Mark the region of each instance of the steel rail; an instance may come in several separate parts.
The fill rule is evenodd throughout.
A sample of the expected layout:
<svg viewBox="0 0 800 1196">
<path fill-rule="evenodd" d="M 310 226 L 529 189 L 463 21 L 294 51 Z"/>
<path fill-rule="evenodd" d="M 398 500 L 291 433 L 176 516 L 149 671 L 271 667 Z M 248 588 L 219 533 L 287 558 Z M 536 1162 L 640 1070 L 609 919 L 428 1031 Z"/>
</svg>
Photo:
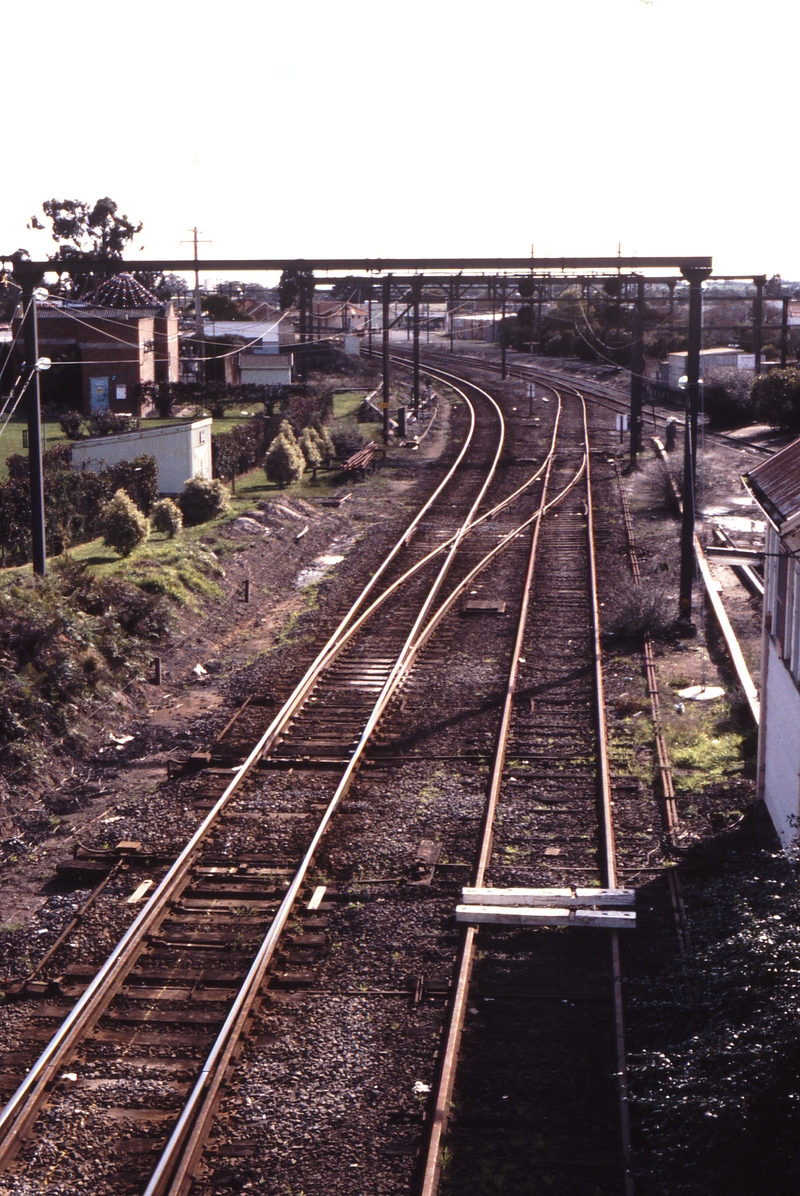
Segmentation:
<svg viewBox="0 0 800 1196">
<path fill-rule="evenodd" d="M 279 940 L 281 929 L 273 923 L 239 995 L 237 1015 L 219 1035 L 205 1066 L 203 1083 L 199 1079 L 191 1097 L 196 1116 L 186 1107 L 182 1116 L 183 1125 L 177 1125 L 164 1153 L 171 1155 L 169 1159 L 162 1156 L 144 1196 L 178 1196 L 196 1164 L 223 1079 L 242 1029 Z M 389 682 L 384 685 L 384 710 L 406 676 L 414 659 L 458 598 L 484 568 L 538 517 L 538 512 L 518 528 L 512 530 L 471 570 L 432 617 L 408 652 L 405 669 L 390 693 L 386 693 Z M 546 511 L 564 499 L 582 475 L 582 466 L 567 487 L 545 507 Z M 334 796 L 331 803 L 340 801 L 353 778 L 355 765 L 351 760 L 352 770 L 340 782 L 341 793 Z M 321 826 L 304 862 L 307 868 L 324 830 Z M 283 926 L 290 911 L 291 904 L 287 902 Z M 204 1104 L 197 1109 L 201 1096 Z M 368 738 L 362 736 L 365 747 Z"/>
<path fill-rule="evenodd" d="M 280 929 L 273 924 L 260 949 L 260 960 L 255 962 L 240 994 L 241 1000 L 238 1014 L 225 1031 L 221 1031 L 215 1044 L 204 1068 L 205 1080 L 203 1084 L 199 1079 L 191 1098 L 196 1109 L 202 1095 L 203 1103 L 194 1117 L 188 1107 L 184 1110 L 182 1126 L 176 1126 L 158 1166 L 159 1174 L 154 1173 L 144 1196 L 179 1196 L 198 1159 L 223 1079 L 244 1024 L 280 937 Z M 538 518 L 538 513 L 508 533 L 462 580 L 422 630 L 414 644 L 410 646 L 404 671 L 388 694 L 388 680 L 378 701 L 385 696 L 384 709 L 407 675 L 413 661 L 457 599 L 491 560 Z M 341 794 L 333 797 L 332 802 L 340 801 L 354 776 L 355 764 L 352 760 L 350 776 L 345 775 L 340 783 Z M 545 509 L 550 509 L 568 494 L 582 474 L 582 467 L 571 482 Z M 313 843 L 305 863 L 309 863 L 315 849 Z M 323 828 L 317 834 L 317 843 L 324 832 Z M 363 735 L 364 748 L 369 736 Z M 375 719 L 376 727 L 380 717 L 379 713 Z"/>
<path fill-rule="evenodd" d="M 505 442 L 505 425 L 502 413 L 496 401 L 489 396 L 499 421 L 500 434 L 493 460 L 443 563 L 427 593 L 395 662 L 383 685 L 342 776 L 254 960 L 247 977 L 236 998 L 145 1190 L 144 1196 L 177 1196 L 193 1168 L 229 1062 L 247 1017 L 319 845 L 336 810 L 351 786 L 364 751 L 389 703 L 409 672 L 416 654 L 414 649 L 463 539 L 494 477 Z"/>
<path fill-rule="evenodd" d="M 588 386 L 581 382 L 579 386 L 557 373 L 537 364 L 523 365 L 506 366 L 506 375 L 520 379 L 535 381 L 553 388 L 557 386 L 577 396 L 582 395 L 592 404 L 612 411 L 626 413 L 631 409 L 627 399 L 603 392 L 597 386 Z M 734 448 L 751 449 L 767 457 L 772 456 L 778 450 L 770 448 L 751 440 L 743 440 L 725 433 L 706 429 L 705 434 Z M 488 371 L 500 372 L 502 367 L 500 362 L 463 353 L 454 354 L 463 362 Z M 423 349 L 427 357 L 443 357 L 449 360 L 451 356 L 446 349 Z M 648 408 L 656 407 L 662 414 L 671 411 L 662 403 L 648 404 Z M 674 408 L 678 415 L 682 414 L 679 408 Z M 426 369 L 433 368 L 423 363 Z"/>
<path fill-rule="evenodd" d="M 545 509 L 561 414 L 561 399 L 559 405 L 537 516 L 533 527 L 515 639 L 482 824 L 479 852 L 471 883 L 475 887 L 482 886 L 491 853 L 494 822 L 506 758 L 508 737 L 513 709 L 520 658 L 522 654 L 543 513 Z M 441 1167 L 441 1143 L 446 1128 L 456 1074 L 456 1066 L 465 1019 L 470 981 L 474 962 L 477 927 L 468 925 L 462 932 L 456 972 L 457 977 L 451 1007 L 446 1040 L 431 1117 L 431 1127 L 427 1143 L 420 1196 L 435 1196 L 438 1189 Z"/>
<path fill-rule="evenodd" d="M 461 392 L 470 409 L 470 427 L 460 452 L 440 484 L 407 527 L 376 573 L 366 585 L 292 693 L 168 871 L 145 906 L 128 929 L 35 1062 L 0 1114 L 0 1169 L 7 1162 L 37 1114 L 41 1102 L 54 1075 L 92 1022 L 96 1021 L 113 998 L 133 960 L 135 950 L 163 913 L 188 871 L 200 843 L 238 788 L 295 714 L 321 675 L 343 647 L 340 642 L 349 623 L 392 560 L 407 542 L 410 535 L 456 473 L 473 439 L 476 423 L 475 410 L 468 397 Z"/>
<path fill-rule="evenodd" d="M 36 1115 L 37 1100 L 67 1054 L 73 1050 L 79 1036 L 87 1031 L 87 1021 L 97 1019 L 113 997 L 124 977 L 122 957 L 126 949 L 130 955 L 173 895 L 194 857 L 194 850 L 245 776 L 278 735 L 310 689 L 303 682 L 312 682 L 331 662 L 357 628 L 346 629 L 348 623 L 391 560 L 408 540 L 410 534 L 455 472 L 469 446 L 475 425 L 474 411 L 468 397 L 461 392 L 472 412 L 470 431 L 458 459 L 437 489 L 405 531 L 377 573 L 366 586 L 273 723 L 251 753 L 161 884 L 151 900 L 71 1012 L 3 1112 L 2 1119 L 6 1126 L 26 1095 L 31 1098 L 27 1116 L 17 1116 L 0 1147 L 0 1161 L 7 1158 Z M 462 530 L 462 536 L 515 501 L 542 473 L 542 466 L 508 497 Z M 368 609 L 372 614 L 385 598 L 429 560 L 452 545 L 452 538 L 414 566 Z M 512 531 L 488 557 L 492 558 L 515 536 Z M 471 388 L 495 403 L 480 387 L 470 382 Z M 81 1020 L 78 1015 L 87 1010 L 95 993 L 97 1001 Z M 111 983 L 108 978 L 115 962 L 119 965 Z M 467 585 L 479 570 L 479 565 L 462 585 Z M 99 991 L 104 978 L 106 982 L 101 1001 Z M 448 380 L 456 381 L 456 375 L 448 374 Z M 367 616 L 366 612 L 358 621 L 359 626 Z M 485 486 L 472 512 L 485 491 Z"/>
<path fill-rule="evenodd" d="M 590 456 L 586 402 L 579 394 L 582 405 L 584 426 L 584 461 L 577 475 L 563 493 L 549 503 L 543 500 L 536 515 L 536 528 L 532 539 L 523 600 L 514 648 L 484 817 L 479 855 L 474 874 L 476 887 L 482 882 L 491 852 L 492 828 L 500 786 L 517 673 L 522 648 L 539 531 L 544 514 L 571 490 L 580 476 L 586 476 L 587 538 L 590 563 L 590 583 L 596 712 L 597 716 L 600 795 L 603 813 L 604 869 L 610 887 L 616 887 L 617 880 L 605 724 L 605 711 L 599 629 L 599 607 L 594 556 Z M 440 1180 L 442 1142 L 453 1092 L 460 1041 L 464 1023 L 478 927 L 466 927 L 462 935 L 444 1050 L 440 1067 L 419 1196 L 436 1196 Z M 631 1150 L 624 1027 L 618 931 L 611 931 L 611 942 L 617 1072 L 620 1106 L 620 1126 L 626 1196 L 633 1196 L 633 1184 L 630 1169 Z"/>
<path fill-rule="evenodd" d="M 607 887 L 616 889 L 618 885 L 606 719 L 605 692 L 603 673 L 599 600 L 594 539 L 594 518 L 591 483 L 591 469 L 586 402 L 581 398 L 584 409 L 584 432 L 587 462 L 586 478 L 587 510 L 587 547 L 589 564 L 595 692 L 595 709 L 598 741 L 599 789 L 603 828 L 604 868 Z M 618 930 L 614 929 L 610 931 L 618 1092 L 625 1196 L 635 1196 L 631 1166 L 632 1157 L 622 984 Z"/>
</svg>

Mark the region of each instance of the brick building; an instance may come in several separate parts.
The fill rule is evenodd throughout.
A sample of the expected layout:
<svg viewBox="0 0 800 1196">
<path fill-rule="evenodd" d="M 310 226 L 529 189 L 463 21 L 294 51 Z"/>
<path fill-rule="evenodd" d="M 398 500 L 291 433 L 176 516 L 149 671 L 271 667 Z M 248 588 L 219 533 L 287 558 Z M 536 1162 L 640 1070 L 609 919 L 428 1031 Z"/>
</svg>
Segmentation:
<svg viewBox="0 0 800 1196">
<path fill-rule="evenodd" d="M 86 416 L 104 410 L 139 413 L 139 386 L 144 383 L 177 381 L 179 377 L 178 319 L 171 302 L 162 303 L 129 275 L 118 275 L 101 283 L 90 301 L 80 302 L 53 300 L 37 304 L 39 348 L 40 355 L 51 358 L 54 367 L 44 376 L 43 399 L 58 405 L 80 408 Z"/>
</svg>

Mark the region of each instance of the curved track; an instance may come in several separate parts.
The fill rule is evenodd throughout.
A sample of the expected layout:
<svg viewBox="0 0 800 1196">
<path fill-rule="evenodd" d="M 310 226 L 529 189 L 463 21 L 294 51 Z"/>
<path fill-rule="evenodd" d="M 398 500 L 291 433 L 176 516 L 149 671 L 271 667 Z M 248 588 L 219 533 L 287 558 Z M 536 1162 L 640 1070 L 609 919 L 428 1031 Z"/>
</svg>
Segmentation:
<svg viewBox="0 0 800 1196">
<path fill-rule="evenodd" d="M 147 1195 L 183 1191 L 214 1112 L 220 1084 L 235 1052 L 315 853 L 384 714 L 405 683 L 416 656 L 474 578 L 522 529 L 513 529 L 489 550 L 462 551 L 467 535 L 475 536 L 541 477 L 543 466 L 477 518 L 493 480 L 503 446 L 503 419 L 496 402 L 477 386 L 460 391 L 469 417 L 461 450 L 446 477 L 406 530 L 296 686 L 289 699 L 256 740 L 171 868 L 104 964 L 81 986 L 80 966 L 71 970 L 72 990 L 80 993 L 0 1116 L 0 1165 L 7 1166 L 36 1128 L 45 1105 L 49 1124 L 70 1118 L 70 1073 L 64 1071 L 83 1043 L 115 1043 L 124 1053 L 148 1040 L 140 1026 L 192 1026 L 182 1074 L 196 1073 L 184 1106 L 173 1113 L 175 1088 L 158 1093 L 162 1123 L 174 1120 L 174 1130 L 145 1188 Z M 275 879 L 286 870 L 239 854 L 223 841 L 222 826 L 245 815 L 260 768 L 285 765 L 298 755 L 317 756 L 320 743 L 333 743 L 343 766 L 340 778 L 289 882 Z M 391 635 L 362 639 L 381 608 L 391 609 Z M 220 969 L 217 957 L 226 936 L 237 935 L 236 968 Z M 191 1065 L 211 1028 L 215 1035 L 201 1067 Z M 75 1166 L 73 1149 L 48 1174 L 53 1178 Z M 117 1190 L 141 1188 L 123 1167 Z M 203 1009 L 189 1010 L 199 986 L 203 989 Z M 198 954 L 205 946 L 210 966 L 197 971 Z M 222 750 L 236 728 L 229 725 L 216 748 Z M 342 707 L 342 687 L 358 700 Z M 43 1010 L 46 1017 L 57 1017 L 58 1005 Z M 257 926 L 267 923 L 267 934 L 259 940 Z M 70 996 L 70 986 L 61 986 L 63 997 Z"/>
</svg>

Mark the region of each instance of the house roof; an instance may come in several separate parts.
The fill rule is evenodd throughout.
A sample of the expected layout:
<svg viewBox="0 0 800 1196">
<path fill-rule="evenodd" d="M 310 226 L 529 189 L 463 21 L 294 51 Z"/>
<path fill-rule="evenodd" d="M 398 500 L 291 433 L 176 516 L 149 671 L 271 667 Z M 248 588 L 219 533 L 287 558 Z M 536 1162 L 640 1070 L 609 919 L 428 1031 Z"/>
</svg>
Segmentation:
<svg viewBox="0 0 800 1196">
<path fill-rule="evenodd" d="M 158 307 L 160 303 L 159 299 L 128 272 L 121 272 L 104 279 L 96 288 L 93 295 L 94 302 L 100 306 L 125 309 L 138 309 L 148 307 Z"/>
<path fill-rule="evenodd" d="M 800 437 L 786 447 L 744 475 L 744 479 L 759 504 L 780 531 L 783 524 L 800 514 Z"/>
</svg>

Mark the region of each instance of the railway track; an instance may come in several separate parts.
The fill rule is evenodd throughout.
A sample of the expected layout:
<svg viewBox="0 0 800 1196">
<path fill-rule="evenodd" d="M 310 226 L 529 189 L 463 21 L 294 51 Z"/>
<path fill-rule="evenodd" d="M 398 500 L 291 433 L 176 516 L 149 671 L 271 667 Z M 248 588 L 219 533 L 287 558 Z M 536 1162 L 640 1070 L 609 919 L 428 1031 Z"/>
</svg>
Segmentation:
<svg viewBox="0 0 800 1196">
<path fill-rule="evenodd" d="M 539 365 L 523 365 L 507 365 L 506 372 L 508 377 L 524 380 L 539 381 L 543 386 L 557 388 L 563 393 L 579 394 L 593 405 L 616 414 L 628 414 L 630 410 L 630 398 L 613 396 L 608 387 L 593 384 L 583 379 L 576 383 L 560 371 L 547 369 Z M 426 347 L 423 360 L 442 367 L 458 365 L 499 374 L 502 368 L 499 361 L 460 352 L 454 355 L 444 350 L 431 350 Z M 726 433 L 704 429 L 704 435 L 712 440 L 727 444 L 741 450 L 745 449 L 770 457 L 776 450 L 754 441 L 731 436 Z M 662 421 L 681 413 L 675 408 L 666 408 L 658 404 L 647 404 L 647 410 L 657 411 Z M 645 411 L 644 418 L 646 424 L 647 416 Z"/>
<path fill-rule="evenodd" d="M 488 537 L 492 547 L 485 543 L 468 559 L 458 553 L 468 530 L 488 540 L 475 516 L 496 471 L 503 443 L 503 419 L 491 397 L 471 387 L 469 429 L 451 472 L 408 529 L 296 687 L 293 694 L 253 744 L 255 731 L 264 728 L 262 707 L 256 699 L 231 720 L 208 755 L 208 766 L 195 785 L 195 809 L 211 808 L 150 899 L 98 971 L 91 964 L 70 964 L 56 981 L 37 981 L 36 991 L 51 997 L 36 1010 L 28 1047 L 45 1036 L 49 1039 L 0 1116 L 0 1166 L 12 1167 L 24 1190 L 181 1192 L 191 1184 L 191 1173 L 210 1129 L 223 1082 L 257 1013 L 260 994 L 317 849 L 355 776 L 382 716 L 408 679 L 410 665 L 471 579 L 498 553 L 505 537 L 494 527 Z M 304 853 L 299 846 L 309 822 L 307 809 L 264 811 L 260 796 L 268 776 L 273 794 L 297 766 L 310 766 L 316 781 L 321 771 L 342 769 Z M 305 982 L 284 966 L 293 956 L 311 960 L 322 944 L 311 917 L 289 940 L 283 969 L 266 982 L 288 989 Z M 252 820 L 282 822 L 280 833 L 262 836 L 271 850 L 250 851 Z M 86 1127 L 81 1108 L 87 1090 L 101 1095 L 92 1101 L 92 1129 L 75 1137 L 68 1128 Z M 509 493 L 489 511 L 495 524 L 512 500 Z M 538 469 L 510 493 L 519 497 L 542 474 Z M 114 1140 L 117 1153 L 97 1155 L 101 1141 Z M 375 611 L 386 616 L 381 634 L 374 634 Z M 223 766 L 245 751 L 247 757 L 226 774 Z M 80 1138 L 89 1140 L 91 1157 L 81 1157 Z M 436 509 L 446 491 L 449 501 L 443 518 Z M 14 1062 L 23 1063 L 26 1031 Z M 137 862 L 136 845 L 129 845 L 128 864 Z M 69 1069 L 80 1052 L 81 1076 Z M 114 1104 L 114 1090 L 124 1092 L 124 1103 Z M 172 1133 L 154 1167 L 151 1159 Z M 301 855 L 299 866 L 287 867 L 287 859 Z M 431 618 L 436 599 L 442 600 L 437 618 Z M 450 577 L 456 560 L 461 575 Z"/>
<path fill-rule="evenodd" d="M 453 466 L 328 640 L 312 653 L 288 700 L 277 707 L 259 685 L 174 790 L 198 826 L 169 869 L 133 844 L 119 852 L 104 895 L 137 896 L 138 868 L 150 883 L 150 900 L 106 960 L 65 961 L 57 952 L 18 1005 L 19 1048 L 5 1068 L 29 1069 L 0 1117 L 0 1181 L 9 1193 L 136 1193 L 204 1196 L 244 1187 L 332 1196 L 359 1190 L 470 1193 L 487 1168 L 507 1177 L 507 1191 L 526 1175 L 554 1178 L 566 1192 L 591 1179 L 597 1192 L 630 1192 L 619 953 L 607 930 L 466 929 L 453 920 L 463 885 L 620 887 L 648 862 L 654 813 L 607 768 L 593 543 L 591 464 L 585 403 L 552 391 L 548 425 L 522 418 L 505 427 L 497 403 L 480 388 L 438 368 L 435 374 L 455 392 Z M 458 1113 L 447 1127 L 454 1084 Z"/>
<path fill-rule="evenodd" d="M 464 921 L 445 1048 L 439 1073 L 421 1191 L 426 1196 L 442 1191 L 462 1194 L 486 1191 L 490 1176 L 503 1176 L 503 1190 L 535 1190 L 538 1182 L 566 1192 L 590 1185 L 592 1191 L 631 1193 L 630 1148 L 618 931 L 609 931 L 610 943 L 590 929 L 534 930 L 470 924 L 470 905 L 458 907 Z M 625 804 L 626 794 L 614 790 L 608 758 L 600 639 L 588 425 L 584 403 L 568 428 L 574 448 L 556 458 L 545 484 L 560 486 L 571 468 L 570 456 L 584 454 L 580 499 L 535 525 L 500 725 L 493 756 L 479 850 L 471 881 L 472 900 L 502 901 L 504 890 L 552 893 L 552 905 L 571 886 L 620 890 L 614 808 Z M 565 1101 L 555 1093 L 568 1076 L 573 1095 L 570 1125 L 558 1124 Z M 582 1150 L 569 1150 L 576 1124 L 581 1125 Z M 616 1109 L 610 1078 L 617 1073 Z M 448 1133 L 451 1104 L 458 1109 Z"/>
</svg>

